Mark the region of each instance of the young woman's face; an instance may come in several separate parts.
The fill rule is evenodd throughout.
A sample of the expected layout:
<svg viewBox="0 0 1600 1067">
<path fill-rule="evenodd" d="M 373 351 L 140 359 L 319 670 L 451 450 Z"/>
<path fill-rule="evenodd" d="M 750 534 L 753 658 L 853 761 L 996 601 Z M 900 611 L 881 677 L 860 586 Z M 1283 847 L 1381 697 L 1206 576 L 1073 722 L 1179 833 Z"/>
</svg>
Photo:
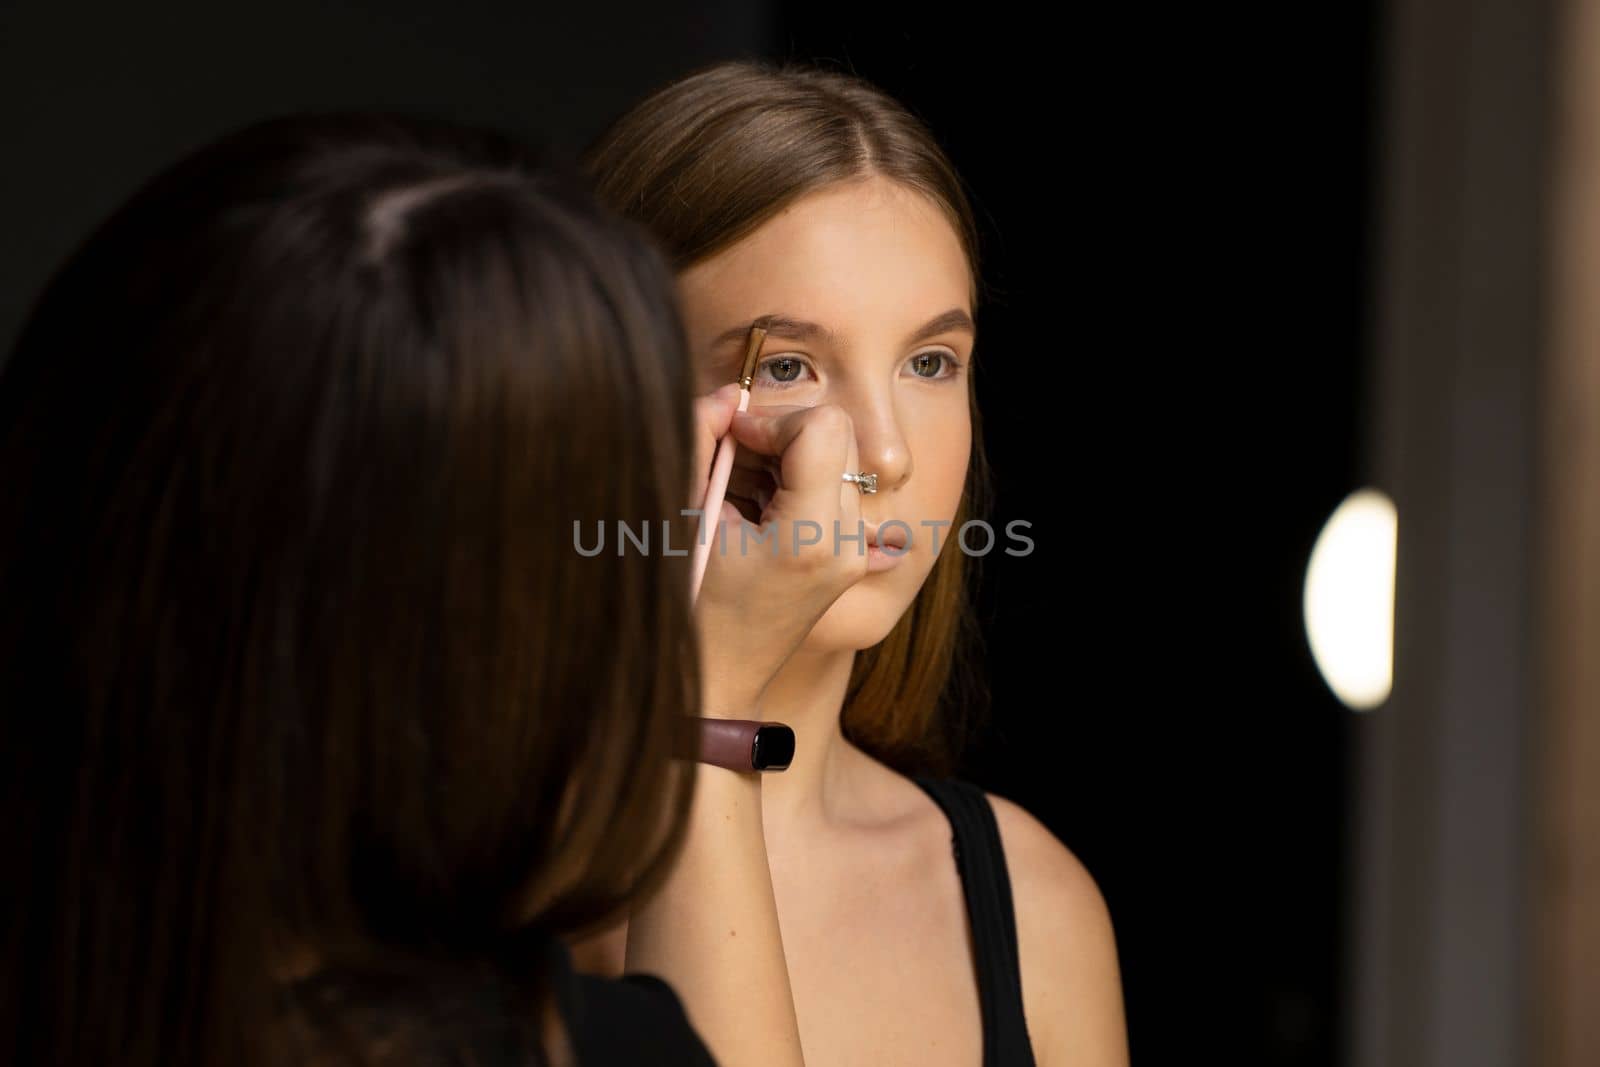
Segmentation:
<svg viewBox="0 0 1600 1067">
<path fill-rule="evenodd" d="M 833 185 L 803 197 L 737 244 L 681 273 L 679 283 L 701 394 L 736 378 L 746 339 L 743 329 L 760 316 L 781 316 L 803 326 L 773 325 L 763 344 L 752 387 L 751 406 L 838 404 L 853 418 L 862 471 L 878 475 L 878 493 L 862 497 L 862 514 L 868 532 L 881 525 L 886 542 L 901 534 L 907 549 L 900 557 L 876 553 L 869 573 L 837 601 L 812 631 L 806 646 L 815 650 L 870 647 L 883 639 L 912 602 L 940 552 L 961 549 L 949 547 L 970 457 L 971 433 L 967 372 L 974 345 L 967 259 L 955 231 L 935 205 L 918 192 L 880 177 Z M 855 542 L 839 542 L 839 552 L 857 551 Z M 823 545 L 834 545 L 832 531 L 823 531 Z"/>
</svg>

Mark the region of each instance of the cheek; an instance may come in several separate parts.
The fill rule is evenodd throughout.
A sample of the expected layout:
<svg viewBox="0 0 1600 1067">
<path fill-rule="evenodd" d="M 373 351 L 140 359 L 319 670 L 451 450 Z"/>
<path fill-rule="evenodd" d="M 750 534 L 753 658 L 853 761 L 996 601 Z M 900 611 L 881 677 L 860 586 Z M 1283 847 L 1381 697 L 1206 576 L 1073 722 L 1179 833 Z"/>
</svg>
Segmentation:
<svg viewBox="0 0 1600 1067">
<path fill-rule="evenodd" d="M 964 488 L 971 456 L 971 419 L 968 411 L 964 406 L 957 411 L 923 425 L 912 447 L 915 464 L 914 480 L 921 483 L 921 490 L 917 495 L 919 503 L 928 513 L 927 518 L 953 519 Z"/>
</svg>

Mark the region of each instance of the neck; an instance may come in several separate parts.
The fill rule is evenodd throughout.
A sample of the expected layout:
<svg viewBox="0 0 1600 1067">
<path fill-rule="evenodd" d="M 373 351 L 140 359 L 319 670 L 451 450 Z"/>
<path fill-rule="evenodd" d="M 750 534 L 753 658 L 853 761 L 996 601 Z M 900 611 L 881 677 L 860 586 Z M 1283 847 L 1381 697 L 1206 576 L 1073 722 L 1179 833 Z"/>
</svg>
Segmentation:
<svg viewBox="0 0 1600 1067">
<path fill-rule="evenodd" d="M 866 756 L 843 738 L 842 710 L 855 652 L 850 650 L 813 651 L 802 647 L 790 658 L 764 691 L 758 714 L 762 719 L 790 724 L 796 735 L 796 751 L 789 769 L 763 776 L 763 805 L 769 820 L 793 826 L 797 822 L 829 822 L 850 811 L 853 789 Z"/>
</svg>

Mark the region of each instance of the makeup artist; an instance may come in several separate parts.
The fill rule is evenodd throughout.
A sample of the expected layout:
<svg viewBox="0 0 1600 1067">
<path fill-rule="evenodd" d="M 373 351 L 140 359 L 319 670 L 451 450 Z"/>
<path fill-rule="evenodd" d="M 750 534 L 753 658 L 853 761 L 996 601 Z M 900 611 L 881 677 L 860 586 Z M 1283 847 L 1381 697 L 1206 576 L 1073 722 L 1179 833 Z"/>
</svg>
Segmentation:
<svg viewBox="0 0 1600 1067">
<path fill-rule="evenodd" d="M 730 390 L 691 404 L 693 378 L 668 267 L 641 235 L 527 150 L 490 134 L 422 121 L 326 116 L 266 122 L 204 148 L 155 178 L 96 231 L 43 291 L 0 376 L 0 824 L 6 857 L 0 1060 L 53 1065 L 518 1064 L 798 1065 L 802 1060 L 761 831 L 762 770 L 672 757 L 680 737 L 711 738 L 755 707 L 746 679 L 771 673 L 857 573 L 860 557 L 826 550 L 730 556 L 709 575 L 698 609 L 729 640 L 699 647 L 684 556 L 573 553 L 573 523 L 673 521 L 684 545 L 715 440 L 728 431 L 781 473 L 775 516 L 852 520 L 859 492 L 839 475 L 858 466 L 850 420 L 830 406 L 735 418 Z M 604 929 L 629 914 L 628 974 L 614 979 L 575 974 L 563 938 Z"/>
</svg>

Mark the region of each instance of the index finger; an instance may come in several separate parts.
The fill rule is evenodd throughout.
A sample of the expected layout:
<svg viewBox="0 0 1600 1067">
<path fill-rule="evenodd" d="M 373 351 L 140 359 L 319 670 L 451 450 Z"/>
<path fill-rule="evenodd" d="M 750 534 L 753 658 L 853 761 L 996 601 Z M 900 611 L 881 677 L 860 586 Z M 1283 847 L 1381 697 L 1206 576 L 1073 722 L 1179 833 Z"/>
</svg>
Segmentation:
<svg viewBox="0 0 1600 1067">
<path fill-rule="evenodd" d="M 779 492 L 773 496 L 775 502 L 781 494 L 808 494 L 821 490 L 831 493 L 837 510 L 837 490 L 847 465 L 854 434 L 852 421 L 843 409 L 833 405 L 790 409 L 778 414 L 750 411 L 735 414 L 729 430 L 736 441 L 755 452 L 778 457 Z"/>
</svg>

